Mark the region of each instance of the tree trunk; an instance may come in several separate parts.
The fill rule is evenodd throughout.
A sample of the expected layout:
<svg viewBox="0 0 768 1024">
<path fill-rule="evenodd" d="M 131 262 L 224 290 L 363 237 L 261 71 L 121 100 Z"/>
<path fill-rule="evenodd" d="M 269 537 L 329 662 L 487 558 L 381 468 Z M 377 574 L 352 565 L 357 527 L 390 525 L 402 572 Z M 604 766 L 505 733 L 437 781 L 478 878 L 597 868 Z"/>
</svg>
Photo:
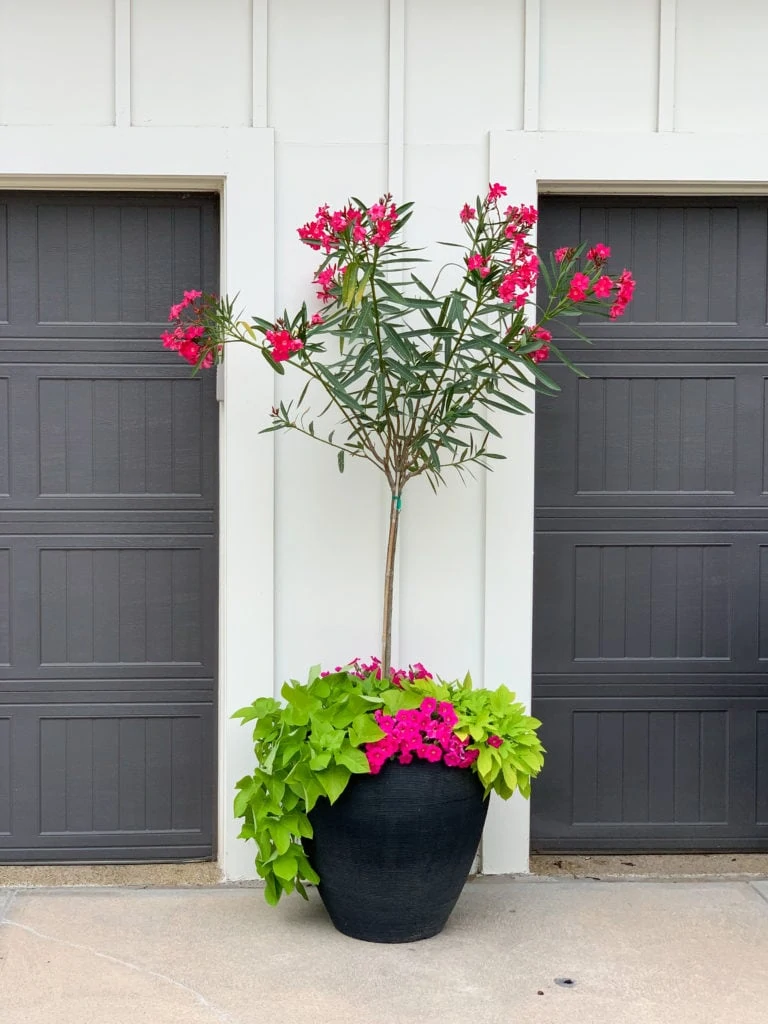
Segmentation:
<svg viewBox="0 0 768 1024">
<path fill-rule="evenodd" d="M 393 492 L 391 504 L 385 567 L 382 636 L 382 674 L 385 679 L 391 667 L 391 643 L 393 598 L 395 567 L 395 560 L 400 510 L 400 495 Z"/>
</svg>

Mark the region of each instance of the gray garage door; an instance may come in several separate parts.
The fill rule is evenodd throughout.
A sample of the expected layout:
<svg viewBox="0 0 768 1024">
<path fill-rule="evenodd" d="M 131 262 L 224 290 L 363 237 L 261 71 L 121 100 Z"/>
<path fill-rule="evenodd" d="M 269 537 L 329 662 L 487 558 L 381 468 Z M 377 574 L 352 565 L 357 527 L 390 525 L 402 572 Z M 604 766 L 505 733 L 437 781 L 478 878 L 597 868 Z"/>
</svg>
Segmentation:
<svg viewBox="0 0 768 1024">
<path fill-rule="evenodd" d="M 558 369 L 564 396 L 538 404 L 535 576 L 535 713 L 541 718 L 549 759 L 533 798 L 533 847 L 537 850 L 768 850 L 768 273 L 768 206 L 765 200 L 547 199 L 542 202 L 541 242 L 545 248 L 586 238 L 611 244 L 618 266 L 632 267 L 640 284 L 627 320 L 582 324 L 596 344 L 591 350 L 568 342 L 590 379 L 578 380 Z"/>
<path fill-rule="evenodd" d="M 217 200 L 211 196 L 0 193 L 0 862 L 202 858 L 212 856 L 217 582 L 217 411 L 212 378 L 190 379 L 187 366 L 157 342 L 170 304 L 184 288 L 217 286 Z"/>
</svg>

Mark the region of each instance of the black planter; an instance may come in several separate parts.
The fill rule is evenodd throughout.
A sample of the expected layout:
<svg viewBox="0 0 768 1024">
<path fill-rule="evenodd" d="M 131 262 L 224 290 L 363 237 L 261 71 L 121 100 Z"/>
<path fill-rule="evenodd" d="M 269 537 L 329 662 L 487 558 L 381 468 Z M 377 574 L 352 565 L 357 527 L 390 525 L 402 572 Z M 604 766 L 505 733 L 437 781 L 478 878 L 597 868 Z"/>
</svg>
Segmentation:
<svg viewBox="0 0 768 1024">
<path fill-rule="evenodd" d="M 367 941 L 387 943 L 406 942 L 429 938 L 442 930 L 459 897 L 477 851 L 487 811 L 482 785 L 473 770 L 446 767 L 443 763 L 415 762 L 405 767 L 394 761 L 386 764 L 379 775 L 353 776 L 342 797 L 333 805 L 323 798 L 309 815 L 315 837 L 306 843 L 309 859 L 320 876 L 319 893 L 336 928 L 348 936 Z"/>
</svg>

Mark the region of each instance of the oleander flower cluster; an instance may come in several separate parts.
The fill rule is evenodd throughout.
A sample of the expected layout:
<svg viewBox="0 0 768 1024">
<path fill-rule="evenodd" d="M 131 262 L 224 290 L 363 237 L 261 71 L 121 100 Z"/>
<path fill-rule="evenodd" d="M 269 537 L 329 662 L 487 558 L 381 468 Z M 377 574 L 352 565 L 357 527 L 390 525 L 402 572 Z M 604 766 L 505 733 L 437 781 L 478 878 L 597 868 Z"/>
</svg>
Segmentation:
<svg viewBox="0 0 768 1024">
<path fill-rule="evenodd" d="M 203 298 L 203 292 L 192 289 L 184 292 L 182 300 L 170 308 L 168 320 L 174 325 L 172 329 L 164 331 L 161 337 L 164 347 L 176 352 L 192 366 L 207 369 L 213 366 L 215 358 L 214 349 L 205 344 L 206 328 L 203 321 L 205 313 L 204 304 L 199 301 Z"/>
</svg>

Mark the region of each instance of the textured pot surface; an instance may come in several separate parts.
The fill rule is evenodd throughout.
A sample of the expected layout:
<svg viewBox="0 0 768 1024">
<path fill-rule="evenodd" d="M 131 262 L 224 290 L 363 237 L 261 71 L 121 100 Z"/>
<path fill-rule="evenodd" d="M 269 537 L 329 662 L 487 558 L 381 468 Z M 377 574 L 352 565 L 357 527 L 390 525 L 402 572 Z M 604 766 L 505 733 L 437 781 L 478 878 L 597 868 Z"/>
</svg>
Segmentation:
<svg viewBox="0 0 768 1024">
<path fill-rule="evenodd" d="M 483 788 L 474 771 L 418 761 L 404 767 L 395 761 L 385 765 L 379 775 L 354 776 L 340 799 L 332 806 L 323 798 L 310 813 L 315 838 L 306 844 L 311 861 L 322 879 L 318 890 L 337 930 L 352 937 L 375 942 L 406 942 L 427 938 L 441 932 L 461 893 L 478 847 L 489 803 L 483 799 Z"/>
</svg>

